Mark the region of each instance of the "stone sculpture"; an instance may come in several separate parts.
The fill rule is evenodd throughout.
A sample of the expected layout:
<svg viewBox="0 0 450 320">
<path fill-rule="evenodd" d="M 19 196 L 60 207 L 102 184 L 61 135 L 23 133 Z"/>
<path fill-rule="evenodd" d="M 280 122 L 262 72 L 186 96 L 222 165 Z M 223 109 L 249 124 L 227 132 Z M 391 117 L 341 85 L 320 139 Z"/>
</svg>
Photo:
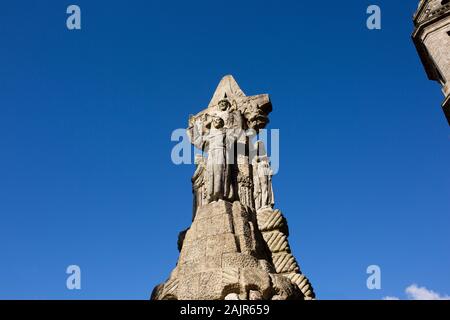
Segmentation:
<svg viewBox="0 0 450 320">
<path fill-rule="evenodd" d="M 197 167 L 192 179 L 194 199 L 192 227 L 180 233 L 178 244 L 180 255 L 177 265 L 166 282 L 156 287 L 152 293 L 152 299 L 207 300 L 315 299 L 315 295 L 309 280 L 301 273 L 297 262 L 291 252 L 287 238 L 288 232 L 286 220 L 279 210 L 274 210 L 274 199 L 272 185 L 272 174 L 269 158 L 264 149 L 263 141 L 258 141 L 255 148 L 250 142 L 252 137 L 269 122 L 268 115 L 273 109 L 267 94 L 246 97 L 232 76 L 225 76 L 219 84 L 207 108 L 189 119 L 188 135 L 192 143 L 205 154 L 196 156 Z"/>
</svg>

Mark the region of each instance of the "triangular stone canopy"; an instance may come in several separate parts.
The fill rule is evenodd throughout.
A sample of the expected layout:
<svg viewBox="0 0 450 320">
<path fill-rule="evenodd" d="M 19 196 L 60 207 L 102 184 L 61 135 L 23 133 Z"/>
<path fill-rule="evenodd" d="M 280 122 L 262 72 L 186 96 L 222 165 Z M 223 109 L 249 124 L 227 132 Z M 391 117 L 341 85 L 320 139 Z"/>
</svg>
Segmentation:
<svg viewBox="0 0 450 320">
<path fill-rule="evenodd" d="M 241 89 L 232 75 L 225 75 L 221 80 L 217 87 L 213 96 L 208 106 L 211 107 L 218 104 L 219 101 L 225 98 L 232 100 L 238 97 L 245 97 L 244 93 Z"/>
</svg>

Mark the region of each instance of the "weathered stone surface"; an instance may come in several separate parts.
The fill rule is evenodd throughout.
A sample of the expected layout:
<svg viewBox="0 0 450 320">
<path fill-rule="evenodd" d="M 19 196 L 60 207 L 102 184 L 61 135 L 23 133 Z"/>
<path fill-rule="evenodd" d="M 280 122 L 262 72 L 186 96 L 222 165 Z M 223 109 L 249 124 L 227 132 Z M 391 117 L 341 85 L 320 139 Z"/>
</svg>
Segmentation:
<svg viewBox="0 0 450 320">
<path fill-rule="evenodd" d="M 196 157 L 197 168 L 192 179 L 193 203 L 193 217 L 192 226 L 179 234 L 178 247 L 180 253 L 177 265 L 166 282 L 156 287 L 152 293 L 152 299 L 210 300 L 223 299 L 243 300 L 280 299 L 314 299 L 314 293 L 308 280 L 300 273 L 300 269 L 289 248 L 287 222 L 279 210 L 274 210 L 274 197 L 272 187 L 272 172 L 270 166 L 270 160 L 265 151 L 263 142 L 259 141 L 254 145 L 250 144 L 250 137 L 268 123 L 268 114 L 273 110 L 268 94 L 247 97 L 239 87 L 232 76 L 226 76 L 221 81 L 207 109 L 189 119 L 188 134 L 193 144 L 208 154 Z M 243 132 L 251 128 L 253 133 Z"/>
<path fill-rule="evenodd" d="M 259 268 L 259 266 L 258 259 L 255 257 L 244 253 L 238 252 L 240 253 L 227 253 L 222 255 L 222 267 L 226 268 L 231 267 L 239 267 L 244 268 L 242 267 L 255 268 Z"/>
<path fill-rule="evenodd" d="M 434 80 L 441 84 L 445 98 L 442 107 L 450 125 L 450 30 L 450 2 L 439 0 L 422 0 L 414 16 L 414 21 L 415 29 L 413 33 L 413 40 L 429 79 Z"/>
<path fill-rule="evenodd" d="M 267 260 L 263 260 L 261 259 L 258 261 L 261 268 L 268 273 L 276 273 L 276 271 L 273 264 L 269 261 Z"/>
<path fill-rule="evenodd" d="M 273 286 L 275 289 L 276 295 L 280 296 L 284 299 L 286 300 L 293 299 L 298 299 L 302 294 L 298 292 L 298 288 L 294 286 L 293 288 L 292 283 L 288 278 L 277 274 L 271 274 L 271 278 L 272 280 Z"/>
<path fill-rule="evenodd" d="M 193 297 L 194 299 L 215 300 L 224 299 L 223 295 L 222 276 L 220 272 L 217 272 L 218 269 L 209 269 L 212 271 L 202 272 L 200 273 L 199 292 L 197 296 Z"/>
<path fill-rule="evenodd" d="M 223 257 L 224 254 L 230 253 L 234 253 L 238 252 L 238 247 L 234 233 L 226 233 L 212 236 L 207 239 L 207 251 L 206 256 L 216 256 Z"/>
<path fill-rule="evenodd" d="M 263 300 L 263 298 L 260 292 L 259 291 L 251 290 L 250 289 L 249 296 L 249 300 Z"/>
<path fill-rule="evenodd" d="M 272 285 L 270 274 L 266 272 L 262 269 L 252 268 L 242 268 L 241 271 L 241 279 L 240 277 L 241 284 L 244 288 L 244 292 L 242 292 L 242 295 L 247 301 L 248 297 L 248 293 L 252 290 L 256 290 L 261 294 L 264 299 L 268 299 L 272 296 L 275 289 Z M 292 288 L 296 288 L 295 287 L 291 285 Z"/>
</svg>

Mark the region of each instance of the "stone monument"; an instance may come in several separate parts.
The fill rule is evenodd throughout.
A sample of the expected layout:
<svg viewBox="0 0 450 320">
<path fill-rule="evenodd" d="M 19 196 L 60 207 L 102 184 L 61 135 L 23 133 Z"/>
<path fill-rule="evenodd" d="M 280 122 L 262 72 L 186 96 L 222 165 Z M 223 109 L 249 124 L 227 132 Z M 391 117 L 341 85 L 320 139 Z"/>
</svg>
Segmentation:
<svg viewBox="0 0 450 320">
<path fill-rule="evenodd" d="M 280 210 L 274 209 L 274 193 L 272 187 L 272 172 L 269 159 L 262 141 L 252 143 L 260 129 L 264 128 L 269 121 L 268 114 L 273 110 L 268 94 L 246 96 L 232 76 L 228 75 L 221 80 L 207 108 L 196 115 L 190 117 L 187 132 L 191 142 L 194 146 L 203 151 L 203 155 L 197 155 L 195 162 L 197 167 L 192 178 L 193 200 L 193 220 L 190 228 L 180 233 L 178 243 L 180 254 L 178 262 L 166 282 L 155 287 L 150 298 L 156 300 L 280 300 L 295 299 L 310 300 L 316 298 L 313 289 L 308 279 L 301 272 L 298 264 L 291 252 L 288 240 L 288 229 L 286 220 Z"/>
<path fill-rule="evenodd" d="M 415 27 L 412 37 L 429 79 L 439 82 L 445 97 L 442 107 L 450 125 L 450 0 L 421 0 L 413 19 Z"/>
</svg>

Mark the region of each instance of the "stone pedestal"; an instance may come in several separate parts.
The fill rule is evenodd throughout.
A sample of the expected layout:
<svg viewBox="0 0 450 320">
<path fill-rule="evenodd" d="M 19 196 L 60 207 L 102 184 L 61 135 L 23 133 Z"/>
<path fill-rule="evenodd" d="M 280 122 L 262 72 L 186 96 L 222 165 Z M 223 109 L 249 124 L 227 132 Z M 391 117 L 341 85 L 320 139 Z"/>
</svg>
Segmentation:
<svg viewBox="0 0 450 320">
<path fill-rule="evenodd" d="M 199 208 L 194 220 L 180 244 L 181 248 L 180 256 L 176 267 L 167 281 L 155 288 L 152 294 L 152 299 L 209 300 L 234 299 L 303 299 L 304 296 L 297 286 L 284 276 L 277 274 L 272 261 L 270 250 L 268 249 L 256 222 L 256 214 L 237 201 L 233 203 L 220 200 Z"/>
</svg>

